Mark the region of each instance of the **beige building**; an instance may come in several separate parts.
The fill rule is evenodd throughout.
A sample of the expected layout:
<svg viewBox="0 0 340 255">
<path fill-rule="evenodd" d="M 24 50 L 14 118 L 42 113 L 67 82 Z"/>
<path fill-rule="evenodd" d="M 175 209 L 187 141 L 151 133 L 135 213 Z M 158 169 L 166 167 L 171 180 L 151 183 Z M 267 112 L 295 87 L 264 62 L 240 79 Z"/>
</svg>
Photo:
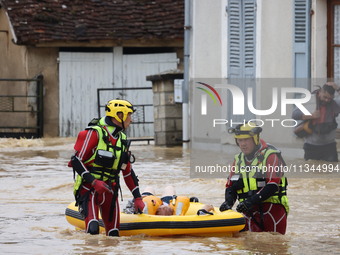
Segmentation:
<svg viewBox="0 0 340 255">
<path fill-rule="evenodd" d="M 128 98 L 136 104 L 152 104 L 152 93 L 150 88 L 151 97 L 148 93 L 133 94 L 133 87 L 151 87 L 151 82 L 147 82 L 145 77 L 170 69 L 181 68 L 183 41 L 183 16 L 184 2 L 168 0 L 144 1 L 135 1 L 133 6 L 130 1 L 65 1 L 61 2 L 52 0 L 44 1 L 14 1 L 0 0 L 0 79 L 1 91 L 0 113 L 2 117 L 0 124 L 0 132 L 2 136 L 13 132 L 23 135 L 41 131 L 43 136 L 74 136 L 94 117 L 101 113 L 98 105 L 104 104 L 107 98 L 103 96 L 101 102 L 97 102 L 97 88 L 118 88 L 118 96 Z M 43 75 L 43 108 L 40 112 L 37 103 L 39 96 L 35 92 L 34 81 L 20 81 L 12 79 L 32 79 L 38 75 Z M 130 88 L 128 92 L 121 90 L 119 88 Z M 44 124 L 38 128 L 39 121 Z M 137 101 L 144 98 L 145 102 Z M 113 97 L 117 94 L 109 94 Z"/>
<path fill-rule="evenodd" d="M 286 110 L 281 104 L 284 97 L 294 99 L 294 94 L 285 94 L 284 88 L 295 92 L 296 87 L 311 91 L 316 89 L 316 85 L 322 85 L 328 80 L 339 81 L 340 77 L 339 39 L 340 23 L 340 2 L 335 0 L 216 0 L 212 1 L 200 0 L 191 1 L 192 15 L 191 52 L 190 79 L 192 83 L 193 113 L 192 120 L 191 137 L 194 147 L 201 148 L 211 147 L 219 150 L 228 144 L 235 144 L 232 136 L 227 134 L 227 130 L 231 121 L 240 122 L 244 120 L 255 119 L 264 122 L 263 129 L 263 137 L 274 144 L 301 148 L 302 140 L 296 138 L 291 127 L 284 127 L 294 125 L 291 121 L 292 104 L 288 104 Z M 195 88 L 200 85 L 196 82 L 202 82 L 214 85 L 222 100 L 223 104 L 215 104 L 207 95 L 207 103 L 208 113 L 205 120 L 201 113 L 201 99 L 205 93 Z M 234 115 L 230 93 L 217 84 L 231 84 L 239 87 L 244 96 L 245 111 L 244 115 Z M 263 110 L 268 109 L 272 106 L 277 106 L 275 111 L 268 115 L 255 114 L 248 109 L 247 101 L 251 97 L 254 108 Z M 226 122 L 221 125 L 213 126 L 213 119 L 220 119 Z M 210 126 L 203 126 L 198 123 L 209 122 Z M 273 98 L 277 94 L 277 103 L 273 104 Z M 249 96 L 249 88 L 252 89 L 253 96 Z"/>
</svg>

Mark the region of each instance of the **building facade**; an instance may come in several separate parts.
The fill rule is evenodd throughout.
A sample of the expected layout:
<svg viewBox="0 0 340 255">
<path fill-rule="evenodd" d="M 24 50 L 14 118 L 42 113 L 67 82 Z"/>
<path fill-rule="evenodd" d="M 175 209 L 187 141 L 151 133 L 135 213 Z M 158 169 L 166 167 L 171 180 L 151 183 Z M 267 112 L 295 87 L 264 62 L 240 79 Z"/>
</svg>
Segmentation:
<svg viewBox="0 0 340 255">
<path fill-rule="evenodd" d="M 193 100 L 191 136 L 194 147 L 202 148 L 207 146 L 219 150 L 225 144 L 234 143 L 233 137 L 226 132 L 231 123 L 239 123 L 252 119 L 263 125 L 263 137 L 273 143 L 296 147 L 301 147 L 301 141 L 294 136 L 292 127 L 286 128 L 294 124 L 290 121 L 293 104 L 282 105 L 286 98 L 294 100 L 305 94 L 288 92 L 300 88 L 312 91 L 329 80 L 339 81 L 339 67 L 340 60 L 338 50 L 338 43 L 340 23 L 339 17 L 340 1 L 332 0 L 218 0 L 212 1 L 199 0 L 191 2 L 192 13 L 191 60 L 190 72 L 191 84 L 191 95 Z M 204 117 L 201 112 L 203 94 L 202 90 L 197 90 L 199 82 L 214 85 L 221 98 L 222 105 L 215 105 L 211 99 L 207 99 L 208 114 Z M 244 114 L 236 114 L 232 103 L 240 98 L 231 95 L 230 91 L 217 84 L 233 85 L 239 88 L 242 93 L 244 101 Z M 275 111 L 260 112 L 255 110 L 269 110 L 275 108 Z M 215 119 L 220 119 L 220 124 L 214 126 Z M 212 125 L 199 125 L 203 122 L 207 122 Z"/>
</svg>

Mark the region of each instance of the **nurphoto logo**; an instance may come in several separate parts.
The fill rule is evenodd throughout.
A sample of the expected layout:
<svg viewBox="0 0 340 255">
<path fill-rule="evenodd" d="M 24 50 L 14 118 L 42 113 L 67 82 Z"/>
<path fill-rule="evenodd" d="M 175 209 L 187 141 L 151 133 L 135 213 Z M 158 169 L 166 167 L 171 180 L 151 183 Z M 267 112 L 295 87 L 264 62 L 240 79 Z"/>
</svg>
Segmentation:
<svg viewBox="0 0 340 255">
<path fill-rule="evenodd" d="M 216 104 L 218 99 L 219 102 L 222 107 L 222 101 L 220 96 L 216 90 L 211 85 L 201 82 L 196 82 L 199 84 L 205 86 L 206 88 L 199 87 L 195 87 L 205 92 L 207 94 L 202 94 L 201 97 L 201 113 L 202 115 L 206 115 L 207 113 L 207 96 L 208 94 L 213 101 L 215 105 Z M 217 99 L 216 101 L 216 97 Z"/>
<path fill-rule="evenodd" d="M 222 103 L 221 94 L 229 92 L 232 98 L 232 115 L 239 116 L 245 115 L 245 106 L 246 106 L 250 113 L 254 114 L 256 116 L 267 116 L 273 114 L 278 108 L 280 105 L 281 113 L 280 111 L 281 116 L 287 116 L 287 106 L 292 105 L 300 109 L 304 115 L 311 115 L 304 105 L 306 103 L 310 101 L 311 97 L 311 92 L 305 88 L 293 87 L 287 87 L 281 88 L 273 87 L 271 93 L 271 106 L 267 109 L 256 109 L 254 105 L 253 98 L 254 91 L 252 87 L 247 88 L 245 96 L 243 92 L 239 87 L 229 84 L 215 84 L 213 86 L 203 82 L 196 82 L 204 87 L 195 87 L 205 93 L 201 93 L 201 115 L 207 115 L 208 110 L 207 95 L 209 95 L 214 104 L 218 104 L 222 107 Z M 299 123 L 293 119 L 253 119 L 247 121 L 259 122 L 259 126 L 263 126 L 265 121 L 270 121 L 274 127 L 274 122 L 280 121 L 282 126 L 287 127 L 295 127 Z M 236 122 L 231 119 L 213 119 L 213 126 L 219 125 L 232 124 L 229 126 L 240 124 L 240 122 Z M 216 89 L 220 89 L 221 93 L 220 95 Z M 246 123 L 245 119 L 242 123 Z M 245 105 L 245 100 L 247 104 Z"/>
</svg>

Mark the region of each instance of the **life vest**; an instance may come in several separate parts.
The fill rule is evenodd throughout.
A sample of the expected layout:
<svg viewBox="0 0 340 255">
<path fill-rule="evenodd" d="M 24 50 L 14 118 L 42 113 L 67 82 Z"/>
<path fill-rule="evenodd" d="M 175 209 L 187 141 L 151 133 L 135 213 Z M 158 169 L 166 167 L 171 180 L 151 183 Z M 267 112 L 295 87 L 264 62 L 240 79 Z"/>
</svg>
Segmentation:
<svg viewBox="0 0 340 255">
<path fill-rule="evenodd" d="M 170 205 L 171 209 L 172 207 L 174 211 L 174 215 L 177 215 L 184 216 L 188 210 L 190 205 L 190 201 L 189 197 L 183 196 L 175 196 L 173 200 L 171 200 Z"/>
<path fill-rule="evenodd" d="M 121 165 L 121 160 L 122 152 L 126 150 L 126 143 L 127 145 L 126 135 L 122 132 L 118 132 L 116 142 L 114 145 L 110 139 L 108 132 L 112 134 L 115 128 L 112 126 L 108 126 L 105 122 L 105 116 L 95 123 L 91 120 L 92 125 L 87 127 L 86 129 L 93 129 L 97 131 L 98 135 L 98 142 L 96 150 L 90 158 L 84 162 L 88 169 L 95 178 L 105 181 L 109 180 L 113 183 L 118 182 L 119 176 L 119 172 Z M 113 154 L 115 159 L 111 167 L 104 167 L 95 163 L 96 156 L 99 150 L 109 151 Z M 74 186 L 74 193 L 76 193 L 83 181 L 81 176 L 77 175 Z"/>
<path fill-rule="evenodd" d="M 145 214 L 155 215 L 157 210 L 162 204 L 162 200 L 158 197 L 152 195 L 148 195 L 143 198 L 143 201 L 145 205 L 143 212 Z"/>
<path fill-rule="evenodd" d="M 178 215 L 182 216 L 185 215 L 188 210 L 190 205 L 190 201 L 189 197 L 183 196 L 174 196 L 169 205 L 173 210 L 173 215 Z M 148 214 L 155 215 L 157 210 L 163 203 L 161 199 L 157 197 L 152 195 L 149 195 L 145 197 L 144 196 L 143 201 L 145 205 L 143 212 L 143 213 Z"/>
<path fill-rule="evenodd" d="M 274 147 L 269 145 L 262 150 L 261 150 L 258 156 L 252 161 L 250 165 L 246 165 L 245 161 L 245 157 L 242 152 L 235 156 L 235 175 L 240 174 L 239 182 L 241 182 L 241 187 L 237 189 L 238 197 L 240 202 L 255 194 L 267 184 L 266 179 L 264 169 L 263 169 L 270 154 L 276 154 L 280 155 L 280 151 Z M 287 213 L 287 215 L 289 211 L 288 198 L 286 194 L 287 185 L 288 185 L 286 177 L 283 176 L 279 185 L 279 190 L 275 194 L 264 201 L 262 203 L 268 202 L 276 204 L 281 204 L 284 206 Z M 282 169 L 275 169 L 272 171 L 282 171 Z"/>
</svg>

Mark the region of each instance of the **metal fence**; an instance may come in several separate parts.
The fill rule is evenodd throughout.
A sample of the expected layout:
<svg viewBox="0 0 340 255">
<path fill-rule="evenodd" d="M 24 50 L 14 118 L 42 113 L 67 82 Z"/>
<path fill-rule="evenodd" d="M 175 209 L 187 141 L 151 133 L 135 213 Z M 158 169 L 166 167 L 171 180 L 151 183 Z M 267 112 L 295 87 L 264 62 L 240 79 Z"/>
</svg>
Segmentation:
<svg viewBox="0 0 340 255">
<path fill-rule="evenodd" d="M 97 89 L 97 101 L 98 117 L 100 117 L 103 112 L 106 104 L 109 100 L 117 98 L 123 99 L 126 98 L 133 99 L 133 105 L 136 110 L 132 117 L 132 121 L 131 125 L 127 131 L 127 134 L 130 140 L 147 141 L 149 142 L 154 139 L 154 129 L 153 108 L 152 87 L 128 87 L 126 88 L 101 88 Z"/>
<path fill-rule="evenodd" d="M 39 75 L 31 79 L 0 79 L 0 137 L 9 137 L 18 138 L 22 137 L 29 138 L 38 138 L 43 136 L 43 75 Z"/>
</svg>

